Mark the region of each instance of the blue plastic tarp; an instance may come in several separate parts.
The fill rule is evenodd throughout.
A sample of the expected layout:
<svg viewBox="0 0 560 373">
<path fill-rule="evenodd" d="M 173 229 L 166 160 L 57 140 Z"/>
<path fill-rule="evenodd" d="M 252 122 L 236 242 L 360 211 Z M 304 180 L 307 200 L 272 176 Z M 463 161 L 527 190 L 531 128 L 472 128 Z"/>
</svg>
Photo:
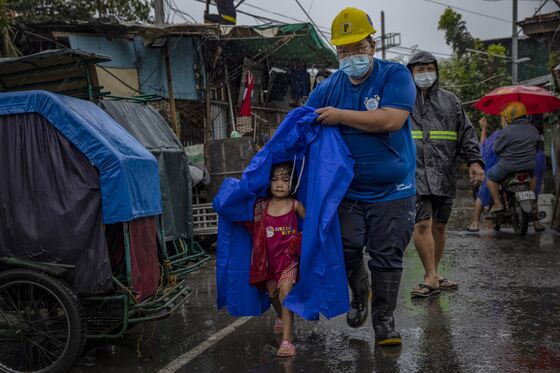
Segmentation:
<svg viewBox="0 0 560 373">
<path fill-rule="evenodd" d="M 108 224 L 133 220 L 140 217 L 158 215 L 162 213 L 159 175 L 157 161 L 145 148 L 99 107 L 90 102 L 44 91 L 28 91 L 24 92 L 0 93 L 0 115 L 11 115 L 29 113 L 38 113 L 51 123 L 57 130 L 82 152 L 97 169 L 100 176 L 103 223 Z"/>
<path fill-rule="evenodd" d="M 253 217 L 253 207 L 257 198 L 267 196 L 271 167 L 276 163 L 296 159 L 297 173 L 304 166 L 297 197 L 306 207 L 306 217 L 303 222 L 303 232 L 299 280 L 284 302 L 285 306 L 306 319 L 317 319 L 320 314 L 330 318 L 346 312 L 350 308 L 340 229 L 337 210 L 353 177 L 353 161 L 337 128 L 315 125 L 314 108 L 302 107 L 289 113 L 272 138 L 253 158 L 244 172 L 240 180 L 229 178 L 225 180 L 214 200 L 213 206 L 219 215 L 217 262 L 217 303 L 219 308 L 226 307 L 229 313 L 235 316 L 250 316 L 259 315 L 268 309 L 270 304 L 267 295 L 249 284 L 249 270 L 252 247 L 250 233 L 243 225 L 235 222 L 251 221 Z"/>
</svg>

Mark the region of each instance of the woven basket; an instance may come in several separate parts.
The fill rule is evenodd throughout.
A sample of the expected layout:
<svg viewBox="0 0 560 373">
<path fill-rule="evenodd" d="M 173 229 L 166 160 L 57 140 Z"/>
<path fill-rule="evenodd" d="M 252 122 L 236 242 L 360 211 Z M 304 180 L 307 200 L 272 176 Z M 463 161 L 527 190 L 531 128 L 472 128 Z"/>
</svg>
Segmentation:
<svg viewBox="0 0 560 373">
<path fill-rule="evenodd" d="M 253 128 L 252 117 L 248 116 L 238 116 L 236 119 L 236 129 L 239 133 L 243 135 L 245 134 L 252 133 L 253 132 Z"/>
</svg>

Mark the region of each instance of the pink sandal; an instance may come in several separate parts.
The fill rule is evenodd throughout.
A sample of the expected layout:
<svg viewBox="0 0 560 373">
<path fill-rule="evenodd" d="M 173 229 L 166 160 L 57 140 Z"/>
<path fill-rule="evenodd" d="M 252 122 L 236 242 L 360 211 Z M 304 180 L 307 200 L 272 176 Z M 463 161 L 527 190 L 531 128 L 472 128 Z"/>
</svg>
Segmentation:
<svg viewBox="0 0 560 373">
<path fill-rule="evenodd" d="M 280 357 L 291 357 L 295 355 L 296 353 L 296 349 L 294 345 L 288 341 L 284 340 L 283 340 L 277 352 L 277 356 Z"/>
<path fill-rule="evenodd" d="M 283 332 L 283 323 L 282 319 L 278 318 L 277 318 L 274 324 L 274 325 L 273 329 L 275 334 L 282 334 Z"/>
</svg>

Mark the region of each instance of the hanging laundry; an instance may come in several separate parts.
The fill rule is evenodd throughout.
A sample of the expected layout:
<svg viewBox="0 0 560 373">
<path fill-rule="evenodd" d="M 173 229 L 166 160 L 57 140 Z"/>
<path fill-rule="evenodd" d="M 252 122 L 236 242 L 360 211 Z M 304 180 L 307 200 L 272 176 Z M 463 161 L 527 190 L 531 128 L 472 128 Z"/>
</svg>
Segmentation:
<svg viewBox="0 0 560 373">
<path fill-rule="evenodd" d="M 308 98 L 310 91 L 310 77 L 305 67 L 298 67 L 300 68 L 295 68 L 290 71 L 290 75 L 291 81 L 290 81 L 292 100 L 297 101 L 303 98 Z"/>
<path fill-rule="evenodd" d="M 240 107 L 239 114 L 241 116 L 251 116 L 251 98 L 254 86 L 254 76 L 252 72 L 248 70 L 246 73 L 245 80 L 244 90 L 242 100 Z"/>
</svg>

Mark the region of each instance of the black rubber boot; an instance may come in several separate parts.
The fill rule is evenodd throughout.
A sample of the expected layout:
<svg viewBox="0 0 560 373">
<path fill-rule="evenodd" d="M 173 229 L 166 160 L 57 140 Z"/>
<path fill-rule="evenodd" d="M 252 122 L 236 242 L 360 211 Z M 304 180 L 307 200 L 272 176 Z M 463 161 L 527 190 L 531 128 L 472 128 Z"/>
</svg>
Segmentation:
<svg viewBox="0 0 560 373">
<path fill-rule="evenodd" d="M 381 346 L 400 345 L 402 341 L 399 333 L 395 330 L 393 313 L 396 307 L 402 271 L 396 272 L 374 272 L 372 280 L 372 288 L 375 295 L 372 304 L 372 322 L 375 333 L 376 343 Z"/>
<path fill-rule="evenodd" d="M 356 328 L 362 326 L 367 319 L 368 313 L 368 304 L 370 289 L 370 284 L 366 268 L 362 261 L 362 264 L 356 267 L 353 271 L 349 271 L 348 276 L 348 281 L 352 294 L 351 308 L 347 315 L 347 324 L 351 327 Z"/>
</svg>

